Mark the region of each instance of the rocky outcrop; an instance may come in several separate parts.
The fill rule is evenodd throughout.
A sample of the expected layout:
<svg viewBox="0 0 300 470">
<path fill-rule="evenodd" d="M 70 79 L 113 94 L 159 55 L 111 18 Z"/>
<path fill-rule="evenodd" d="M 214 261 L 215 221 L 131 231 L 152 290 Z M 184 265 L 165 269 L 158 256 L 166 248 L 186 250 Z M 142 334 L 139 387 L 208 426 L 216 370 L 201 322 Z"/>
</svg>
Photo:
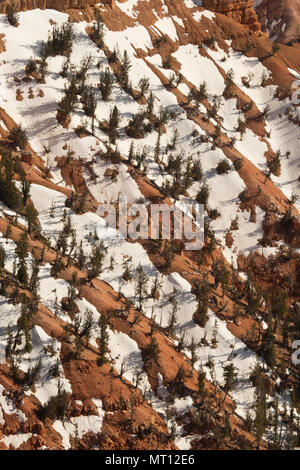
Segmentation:
<svg viewBox="0 0 300 470">
<path fill-rule="evenodd" d="M 261 26 L 258 20 L 257 14 L 253 8 L 253 4 L 252 0 L 203 0 L 202 4 L 204 8 L 205 8 L 224 14 L 229 17 L 242 24 L 249 26 L 250 29 L 254 31 L 261 31 Z"/>
<path fill-rule="evenodd" d="M 43 9 L 49 8 L 50 9 L 56 9 L 62 11 L 74 8 L 77 9 L 82 9 L 95 6 L 100 1 L 96 0 L 15 0 L 16 8 L 17 6 L 18 11 L 22 11 L 34 9 L 38 8 Z M 10 4 L 10 0 L 2 0 L 0 4 L 0 13 L 5 13 L 8 5 Z M 111 0 L 101 0 L 103 1 L 100 3 L 111 4 Z"/>
<path fill-rule="evenodd" d="M 300 0 L 264 0 L 256 6 L 256 11 L 263 30 L 269 33 L 270 38 L 286 44 L 295 42 L 296 43 L 300 41 Z"/>
</svg>

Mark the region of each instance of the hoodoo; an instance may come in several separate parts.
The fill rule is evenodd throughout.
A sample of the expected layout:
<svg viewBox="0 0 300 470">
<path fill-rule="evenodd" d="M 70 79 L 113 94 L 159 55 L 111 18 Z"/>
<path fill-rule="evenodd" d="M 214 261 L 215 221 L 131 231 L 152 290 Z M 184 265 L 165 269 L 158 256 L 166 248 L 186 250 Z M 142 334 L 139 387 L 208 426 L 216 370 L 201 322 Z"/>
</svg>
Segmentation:
<svg viewBox="0 0 300 470">
<path fill-rule="evenodd" d="M 236 21 L 244 25 L 248 25 L 251 30 L 255 31 L 259 31 L 261 28 L 257 15 L 253 7 L 253 0 L 202 0 L 203 7 L 226 15 Z"/>
</svg>

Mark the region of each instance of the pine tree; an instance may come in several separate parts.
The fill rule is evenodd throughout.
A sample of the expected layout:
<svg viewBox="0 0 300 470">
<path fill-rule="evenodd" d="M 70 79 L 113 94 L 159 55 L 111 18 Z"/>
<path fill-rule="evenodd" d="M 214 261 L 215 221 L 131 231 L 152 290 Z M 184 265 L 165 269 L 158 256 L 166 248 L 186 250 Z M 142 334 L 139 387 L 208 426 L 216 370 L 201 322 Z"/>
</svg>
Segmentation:
<svg viewBox="0 0 300 470">
<path fill-rule="evenodd" d="M 80 92 L 81 91 L 82 91 L 85 85 L 88 70 L 92 67 L 93 63 L 93 59 L 91 55 L 88 55 L 81 60 L 80 67 L 76 72 L 76 79 L 79 83 L 78 87 Z"/>
<path fill-rule="evenodd" d="M 97 361 L 98 365 L 101 365 L 107 362 L 105 355 L 107 351 L 108 341 L 109 341 L 108 324 L 106 317 L 102 314 L 99 319 L 98 324 L 100 329 L 99 346 L 99 357 Z"/>
<path fill-rule="evenodd" d="M 113 110 L 111 110 L 110 115 L 108 126 L 108 127 L 110 142 L 114 144 L 116 143 L 117 133 L 117 128 L 119 124 L 120 118 L 120 113 L 117 107 L 118 106 L 114 106 Z"/>
<path fill-rule="evenodd" d="M 144 77 L 145 78 L 140 79 L 139 83 L 138 84 L 140 91 L 140 98 L 144 97 L 148 91 L 149 89 L 150 84 L 149 79 Z"/>
<path fill-rule="evenodd" d="M 144 298 L 147 294 L 148 277 L 146 275 L 141 265 L 139 263 L 138 269 L 137 267 L 135 286 L 135 295 L 137 298 L 139 311 L 143 310 L 142 309 Z"/>
<path fill-rule="evenodd" d="M 189 349 L 191 353 L 191 363 L 193 368 L 195 364 L 198 360 L 199 359 L 197 353 L 196 348 L 197 350 L 197 344 L 194 339 L 194 337 L 192 337 L 191 344 L 190 342 Z"/>
<path fill-rule="evenodd" d="M 29 323 L 30 319 L 29 305 L 29 299 L 24 296 L 21 307 L 21 313 L 20 328 L 24 331 L 25 341 L 25 351 L 30 353 L 32 349 L 31 338 Z"/>
<path fill-rule="evenodd" d="M 121 62 L 121 67 L 119 75 L 119 79 L 122 85 L 127 87 L 128 85 L 129 75 L 129 71 L 131 67 L 130 61 L 128 55 L 128 53 L 125 49 L 123 56 L 123 58 Z"/>
<path fill-rule="evenodd" d="M 82 269 L 84 267 L 85 263 L 85 259 L 86 259 L 83 248 L 83 243 L 81 239 L 77 254 L 76 255 L 77 260 L 79 269 Z"/>
<path fill-rule="evenodd" d="M 51 397 L 47 403 L 39 409 L 38 415 L 41 420 L 46 420 L 44 419 L 49 418 L 53 420 L 57 420 L 64 421 L 67 414 L 68 408 L 68 395 L 66 391 L 62 387 L 61 383 L 59 381 L 58 386 L 57 394 Z"/>
<path fill-rule="evenodd" d="M 96 43 L 99 48 L 103 48 L 104 44 L 104 26 L 102 17 L 100 13 L 97 9 L 94 9 L 95 21 L 93 24 L 92 28 L 92 32 L 91 36 L 92 38 Z"/>
<path fill-rule="evenodd" d="M 8 138 L 11 142 L 12 148 L 16 150 L 18 146 L 21 150 L 25 149 L 28 139 L 25 131 L 22 127 L 21 125 L 16 125 L 18 126 L 13 127 L 8 136 Z"/>
<path fill-rule="evenodd" d="M 175 301 L 172 306 L 172 310 L 169 317 L 169 322 L 167 330 L 171 335 L 174 333 L 174 329 L 177 323 L 177 315 L 176 317 L 177 309 L 178 309 L 177 302 Z"/>
<path fill-rule="evenodd" d="M 80 336 L 83 337 L 83 335 L 86 339 L 86 344 L 88 345 L 90 338 L 91 338 L 92 328 L 94 321 L 92 310 L 88 309 L 84 312 L 84 318 L 83 323 L 81 329 Z"/>
<path fill-rule="evenodd" d="M 269 367 L 274 368 L 276 364 L 276 355 L 274 343 L 275 343 L 275 336 L 271 328 L 269 327 L 263 332 L 262 339 L 261 348 L 261 352 L 266 362 Z"/>
<path fill-rule="evenodd" d="M 236 384 L 237 378 L 237 370 L 232 363 L 229 364 L 223 367 L 223 375 L 225 383 L 224 384 L 224 389 L 226 396 L 230 391 L 234 390 Z"/>
<path fill-rule="evenodd" d="M 38 213 L 34 206 L 31 203 L 27 205 L 25 210 L 25 214 L 24 214 L 27 220 L 28 228 L 28 234 L 30 234 L 37 229 L 38 225 L 38 218 L 37 220 Z"/>
<path fill-rule="evenodd" d="M 152 116 L 154 109 L 154 103 L 155 97 L 152 91 L 151 91 L 147 101 L 147 111 L 148 115 Z"/>
<path fill-rule="evenodd" d="M 267 410 L 266 399 L 265 380 L 260 372 L 256 380 L 256 386 L 254 400 L 254 408 L 255 414 L 254 425 L 256 437 L 257 445 L 259 447 L 264 433 L 266 428 L 267 420 Z"/>
<path fill-rule="evenodd" d="M 272 316 L 275 320 L 276 324 L 278 323 L 276 322 L 283 320 L 287 312 L 287 296 L 285 292 L 281 290 L 279 290 L 272 296 L 271 301 L 271 312 Z"/>
<path fill-rule="evenodd" d="M 183 366 L 180 366 L 177 371 L 176 375 L 173 379 L 170 384 L 170 389 L 173 394 L 182 396 L 185 392 L 185 386 L 184 381 L 186 377 L 186 372 Z"/>
<path fill-rule="evenodd" d="M 208 303 L 209 285 L 204 276 L 201 282 L 199 281 L 195 283 L 194 293 L 195 293 L 198 303 L 198 308 L 196 314 L 194 314 L 194 319 L 197 324 L 202 327 L 204 327 L 206 322 L 206 318 L 208 310 Z"/>
<path fill-rule="evenodd" d="M 230 170 L 230 165 L 226 159 L 221 159 L 223 160 L 220 160 L 216 168 L 217 173 L 220 175 L 227 174 Z"/>
<path fill-rule="evenodd" d="M 28 253 L 28 237 L 26 231 L 24 234 L 23 232 L 16 244 L 16 254 L 18 255 L 19 259 L 23 258 L 24 259 L 27 257 Z"/>
<path fill-rule="evenodd" d="M 18 281 L 26 286 L 27 286 L 28 281 L 28 277 L 26 263 L 24 259 L 22 258 L 21 257 L 19 264 L 17 273 L 17 277 Z"/>
<path fill-rule="evenodd" d="M 202 365 L 198 373 L 198 392 L 200 400 L 200 402 L 202 402 L 203 403 L 205 399 L 207 392 L 206 394 L 205 383 L 206 374 L 205 372 L 202 368 Z"/>
<path fill-rule="evenodd" d="M 0 163 L 0 200 L 12 210 L 19 210 L 22 205 L 22 201 L 21 194 L 15 184 L 13 180 L 14 170 L 14 165 L 11 153 L 10 151 L 2 152 Z"/>
<path fill-rule="evenodd" d="M 112 77 L 108 68 L 107 67 L 105 71 L 101 73 L 100 78 L 100 90 L 103 101 L 109 101 L 112 91 L 113 82 Z"/>
<path fill-rule="evenodd" d="M 74 113 L 76 103 L 77 101 L 77 94 L 78 94 L 76 77 L 72 76 L 70 81 L 69 86 L 65 87 L 65 95 L 61 100 L 59 103 L 59 110 L 62 116 L 62 117 L 66 119 L 73 111 Z"/>
<path fill-rule="evenodd" d="M 157 341 L 153 335 L 150 342 L 144 350 L 144 352 L 147 358 L 151 359 L 158 363 L 160 354 L 160 349 Z"/>
<path fill-rule="evenodd" d="M 39 287 L 39 266 L 38 262 L 34 257 L 31 264 L 31 275 L 29 285 L 29 290 L 32 292 L 37 292 Z"/>
<path fill-rule="evenodd" d="M 207 205 L 209 197 L 210 191 L 210 189 L 208 185 L 206 184 L 202 184 L 200 191 L 197 193 L 196 197 L 196 201 L 200 204 Z"/>
<path fill-rule="evenodd" d="M 106 249 L 104 246 L 103 242 L 100 242 L 100 243 L 93 246 L 89 264 L 88 269 L 88 276 L 89 280 L 91 280 L 97 277 L 101 274 L 103 267 L 104 258 L 105 258 Z"/>
<path fill-rule="evenodd" d="M 30 193 L 31 183 L 28 181 L 27 180 L 25 172 L 24 171 L 21 175 L 21 185 L 23 200 L 23 204 L 25 207 L 30 196 Z"/>
<path fill-rule="evenodd" d="M 44 57 L 50 56 L 65 55 L 69 55 L 72 50 L 72 46 L 74 38 L 74 32 L 72 22 L 67 21 L 60 26 L 55 25 L 50 33 L 49 32 L 47 43 L 43 46 L 44 50 Z"/>
<path fill-rule="evenodd" d="M 0 277 L 3 273 L 3 271 L 5 267 L 6 255 L 5 249 L 4 248 L 2 244 L 0 244 Z"/>
<path fill-rule="evenodd" d="M 17 8 L 15 2 L 11 0 L 9 4 L 6 9 L 6 13 L 8 22 L 13 26 L 16 27 L 18 26 L 19 19 L 19 15 L 17 13 Z"/>
<path fill-rule="evenodd" d="M 85 87 L 82 94 L 82 101 L 84 113 L 89 117 L 94 118 L 97 105 L 97 104 L 94 92 L 91 87 Z"/>
</svg>

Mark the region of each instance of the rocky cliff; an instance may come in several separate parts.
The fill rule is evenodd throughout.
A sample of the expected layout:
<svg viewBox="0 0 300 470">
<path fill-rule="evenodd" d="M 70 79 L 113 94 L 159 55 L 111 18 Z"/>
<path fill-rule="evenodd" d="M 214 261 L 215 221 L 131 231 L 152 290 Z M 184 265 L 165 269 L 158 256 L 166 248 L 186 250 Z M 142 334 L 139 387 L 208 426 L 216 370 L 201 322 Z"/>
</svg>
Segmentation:
<svg viewBox="0 0 300 470">
<path fill-rule="evenodd" d="M 259 31 L 261 28 L 257 15 L 253 8 L 253 4 L 252 0 L 203 0 L 203 7 L 220 13 L 225 14 L 229 17 L 242 24 L 247 25 L 254 31 Z"/>
<path fill-rule="evenodd" d="M 264 0 L 256 6 L 256 11 L 263 30 L 268 32 L 271 39 L 284 43 L 299 42 L 300 34 L 300 0 L 272 0 L 272 2 L 268 0 Z"/>
<path fill-rule="evenodd" d="M 31 10 L 36 8 L 43 9 L 49 8 L 50 9 L 56 9 L 61 11 L 73 8 L 84 8 L 93 6 L 100 2 L 96 0 L 36 0 L 16 0 L 15 2 L 16 6 L 19 11 Z M 2 13 L 6 11 L 7 7 L 11 1 L 5 0 L 0 2 L 0 12 Z M 101 3 L 111 3 L 105 0 Z"/>
</svg>

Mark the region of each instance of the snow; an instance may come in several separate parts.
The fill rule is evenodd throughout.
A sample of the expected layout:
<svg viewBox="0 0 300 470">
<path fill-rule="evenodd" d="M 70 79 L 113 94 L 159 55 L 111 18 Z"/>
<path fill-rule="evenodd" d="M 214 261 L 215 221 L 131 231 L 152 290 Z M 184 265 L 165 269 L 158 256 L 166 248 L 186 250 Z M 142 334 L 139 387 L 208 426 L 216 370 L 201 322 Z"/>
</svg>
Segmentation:
<svg viewBox="0 0 300 470">
<path fill-rule="evenodd" d="M 6 414 L 10 415 L 14 414 L 17 415 L 19 422 L 23 423 L 26 421 L 26 417 L 24 413 L 21 410 L 17 409 L 13 401 L 2 393 L 6 390 L 5 389 L 0 383 L 0 423 L 2 426 L 5 422 L 3 415 L 3 410 Z"/>
<path fill-rule="evenodd" d="M 85 180 L 91 193 L 98 202 L 104 203 L 117 202 L 119 195 L 127 196 L 129 205 L 144 197 L 139 189 L 137 184 L 130 175 L 125 164 L 114 165 L 104 160 L 98 160 L 93 166 L 93 170 L 97 176 L 96 182 L 90 182 L 89 174 L 87 170 L 84 173 Z M 118 171 L 118 173 L 114 181 L 109 177 L 105 176 L 105 171 L 109 169 Z"/>
<path fill-rule="evenodd" d="M 137 15 L 138 14 L 134 11 L 134 7 L 138 4 L 138 0 L 127 0 L 125 3 L 121 1 L 118 1 L 117 4 L 118 8 L 119 8 L 125 13 L 129 15 L 127 16 L 133 17 Z"/>
<path fill-rule="evenodd" d="M 300 79 L 300 73 L 299 73 L 294 70 L 290 68 L 288 68 L 289 71 L 295 78 Z"/>
<path fill-rule="evenodd" d="M 72 393 L 71 383 L 63 376 L 63 369 L 61 365 L 59 365 L 59 378 L 51 377 L 51 371 L 56 365 L 60 357 L 61 342 L 54 340 L 53 353 L 47 352 L 52 345 L 51 337 L 39 326 L 35 325 L 31 331 L 32 345 L 33 347 L 31 352 L 23 355 L 20 367 L 24 372 L 27 372 L 29 368 L 36 366 L 41 359 L 41 370 L 35 386 L 34 396 L 44 405 L 52 396 L 56 396 L 58 388 L 58 384 L 68 393 Z M 27 391 L 26 394 L 31 395 L 31 391 Z"/>
<path fill-rule="evenodd" d="M 172 20 L 171 17 L 163 17 L 165 18 L 160 18 L 152 27 L 153 31 L 158 30 L 157 32 L 163 32 L 161 33 L 166 34 L 174 41 L 178 41 L 178 37 L 177 34 L 176 29 Z"/>
<path fill-rule="evenodd" d="M 122 361 L 125 366 L 124 378 L 125 378 L 132 383 L 135 383 L 136 373 L 143 373 L 144 366 L 142 357 L 141 352 L 136 342 L 127 335 L 123 333 L 110 330 L 109 335 L 108 347 L 111 352 L 111 356 L 114 361 L 114 364 L 119 373 L 121 369 Z M 142 384 L 140 384 L 140 388 L 144 387 L 151 388 L 147 378 L 144 373 Z"/>
<path fill-rule="evenodd" d="M 16 449 L 23 443 L 25 442 L 32 436 L 31 433 L 18 433 L 16 434 L 7 436 L 3 436 L 3 440 L 4 444 L 8 447 L 11 445 Z"/>
<path fill-rule="evenodd" d="M 65 450 L 71 449 L 70 436 L 82 438 L 87 432 L 100 433 L 102 428 L 102 424 L 105 413 L 102 408 L 102 401 L 99 399 L 91 399 L 97 407 L 98 415 L 93 415 L 73 417 L 66 421 L 62 422 L 57 420 L 53 423 L 53 427 L 62 437 L 62 444 Z"/>
<path fill-rule="evenodd" d="M 193 17 L 196 21 L 200 21 L 202 17 L 208 18 L 208 19 L 212 20 L 216 18 L 215 13 L 207 10 L 199 12 L 199 11 L 193 13 Z M 200 2 L 201 4 L 203 3 L 201 2 Z"/>
<path fill-rule="evenodd" d="M 190 44 L 182 46 L 172 55 L 182 64 L 181 72 L 194 86 L 199 87 L 200 83 L 204 81 L 207 83 L 209 93 L 213 95 L 215 94 L 222 95 L 224 88 L 224 80 L 222 76 L 215 65 L 210 59 L 199 54 L 198 46 Z"/>
<path fill-rule="evenodd" d="M 76 157 L 92 161 L 96 180 L 92 181 L 88 170 L 84 169 L 83 175 L 89 191 L 99 203 L 116 202 L 120 195 L 126 195 L 130 204 L 143 198 L 141 191 L 123 163 L 114 164 L 97 154 L 97 150 L 104 151 L 108 138 L 101 130 L 96 130 L 97 137 L 78 138 L 74 130 L 84 117 L 81 109 L 76 110 L 68 130 L 57 125 L 55 114 L 65 83 L 59 72 L 63 63 L 63 57 L 50 58 L 45 85 L 39 85 L 46 95 L 42 98 L 37 98 L 37 87 L 31 83 L 22 85 L 24 102 L 15 101 L 16 84 L 12 81 L 14 76 L 22 78 L 26 61 L 37 52 L 39 41 L 47 39 L 50 18 L 60 24 L 67 20 L 67 15 L 53 10 L 20 12 L 20 27 L 12 28 L 0 17 L 1 30 L 5 34 L 7 51 L 1 54 L 3 61 L 0 68 L 0 103 L 14 119 L 26 128 L 33 148 L 46 160 L 44 145 L 50 145 L 51 172 L 55 183 L 64 186 L 60 172 L 56 167 L 55 157 L 63 154 L 63 146 L 67 142 Z M 146 298 L 143 310 L 148 319 L 154 314 L 162 327 L 167 326 L 172 308 L 172 297 L 178 303 L 176 333 L 186 332 L 188 342 L 194 339 L 198 344 L 204 336 L 211 342 L 214 329 L 217 325 L 217 348 L 201 345 L 197 348 L 198 359 L 196 368 L 203 366 L 212 380 L 213 374 L 206 364 L 211 358 L 214 362 L 217 383 L 223 385 L 223 367 L 231 360 L 239 370 L 238 387 L 232 394 L 237 404 L 237 412 L 244 415 L 253 400 L 253 388 L 249 380 L 249 372 L 257 356 L 230 333 L 226 325 L 210 311 L 205 327 L 201 328 L 193 322 L 193 315 L 197 307 L 196 297 L 191 293 L 191 286 L 178 272 L 162 276 L 153 264 L 144 248 L 138 243 L 130 243 L 122 239 L 110 240 L 112 231 L 105 226 L 104 219 L 95 213 L 75 214 L 69 209 L 65 209 L 76 231 L 77 242 L 83 241 L 84 253 L 89 256 L 92 245 L 89 234 L 97 233 L 99 239 L 105 242 L 107 253 L 100 278 L 117 290 L 121 287 L 122 293 L 136 305 L 135 287 L 136 269 L 140 263 L 149 280 L 147 288 L 149 294 L 156 275 L 160 278 L 162 287 L 160 299 Z M 216 167 L 220 160 L 227 159 L 220 149 L 211 150 L 211 143 L 193 143 L 191 135 L 196 126 L 178 105 L 176 97 L 162 85 L 160 80 L 142 58 L 136 57 L 135 48 L 152 49 L 151 38 L 146 28 L 138 24 L 123 31 L 108 31 L 105 27 L 105 40 L 111 50 L 118 44 L 121 54 L 127 50 L 132 66 L 130 74 L 135 88 L 142 77 L 149 78 L 156 100 L 156 112 L 162 104 L 177 113 L 177 118 L 166 125 L 166 134 L 162 135 L 161 146 L 165 149 L 174 131 L 179 130 L 178 151 L 185 151 L 185 162 L 189 156 L 201 161 L 205 180 L 210 186 L 209 208 L 218 209 L 222 215 L 212 223 L 217 237 L 223 245 L 223 254 L 228 261 L 236 263 L 239 252 L 246 254 L 259 248 L 264 212 L 257 207 L 256 222 L 251 222 L 249 212 L 239 210 L 239 194 L 246 188 L 244 183 L 227 158 L 231 170 L 225 175 L 217 175 Z M 261 110 L 269 102 L 272 111 L 266 125 L 272 130 L 269 141 L 275 151 L 279 149 L 292 151 L 289 159 L 283 159 L 281 177 L 271 179 L 289 196 L 297 189 L 299 132 L 298 127 L 289 122 L 283 112 L 291 102 L 274 100 L 275 86 L 259 87 L 262 73 L 271 74 L 256 58 L 248 58 L 230 49 L 228 55 L 218 47 L 214 50 L 207 48 L 208 58 L 200 55 L 197 45 L 183 45 L 173 55 L 181 65 L 181 73 L 196 87 L 206 80 L 210 101 L 213 95 L 223 95 L 224 80 L 215 63 L 227 72 L 232 68 L 235 72 L 235 83 L 255 101 Z M 55 353 L 52 357 L 46 351 L 52 340 L 40 326 L 34 326 L 31 332 L 33 350 L 22 356 L 21 369 L 26 371 L 42 358 L 42 370 L 36 386 L 35 395 L 43 405 L 57 392 L 58 380 L 47 375 L 60 356 L 60 343 L 55 342 Z M 266 170 L 266 144 L 248 128 L 242 141 L 235 130 L 240 116 L 235 99 L 222 100 L 219 115 L 223 120 L 223 128 L 229 137 L 237 137 L 235 147 L 262 171 Z M 42 230 L 53 245 L 63 226 L 62 215 L 65 208 L 66 195 L 38 184 L 31 184 L 31 198 L 38 211 Z M 134 384 L 136 372 L 143 372 L 143 362 L 141 352 L 136 342 L 125 333 L 109 330 L 109 349 L 115 367 L 119 372 L 123 361 L 126 365 L 124 377 Z M 139 105 L 114 82 L 111 102 L 100 102 L 96 110 L 97 120 L 107 119 L 115 102 L 121 112 L 119 151 L 127 157 L 131 141 L 124 129 L 131 117 L 141 109 Z M 70 61 L 77 65 L 90 53 L 95 61 L 88 74 L 88 83 L 96 88 L 99 72 L 95 64 L 100 60 L 102 70 L 108 65 L 105 55 L 87 38 L 85 30 L 87 22 L 75 23 L 76 39 Z M 70 436 L 81 436 L 90 431 L 100 432 L 104 413 L 101 400 L 93 398 L 99 415 L 77 417 L 65 422 L 55 421 L 54 428 L 61 434 L 65 450 L 70 448 Z M 53 311 L 57 308 L 60 318 L 70 321 L 60 308 L 61 299 L 68 294 L 68 282 L 51 277 L 51 265 L 47 263 L 40 268 L 40 295 L 45 306 Z M 7 328 L 10 323 L 15 326 L 20 313 L 20 306 L 13 306 L 1 297 L 0 336 L 0 363 L 5 362 L 5 352 Z M 153 160 L 153 153 L 158 133 L 153 131 L 142 140 L 149 150 L 147 175 L 159 185 L 165 183 L 169 177 Z M 178 41 L 175 23 L 169 18 L 159 18 L 151 29 L 159 34 L 166 34 L 174 41 Z M 158 396 L 149 391 L 153 409 L 165 413 L 167 392 L 163 384 L 163 377 L 159 376 Z M 98 310 L 84 298 L 77 300 L 81 318 L 88 308 L 93 312 L 94 321 L 91 344 L 96 347 Z M 7 253 L 6 268 L 12 271 L 15 244 L 0 237 Z M 236 214 L 239 229 L 232 233 L 234 242 L 231 249 L 224 246 L 224 238 Z M 145 59 L 167 77 L 171 70 L 163 69 L 161 55 L 155 54 Z M 191 398 L 175 399 L 176 412 L 182 414 L 193 405 Z M 134 16 L 136 0 L 116 3 L 124 13 Z M 179 434 L 176 443 L 183 449 L 189 449 L 191 437 L 182 435 L 182 427 L 176 426 Z M 213 21 L 215 14 L 208 11 L 193 11 L 194 20 L 200 21 L 203 16 Z M 1 420 L 1 408 L 16 412 L 7 398 L 2 397 L 0 385 L 0 424 Z M 133 279 L 126 282 L 122 277 L 126 258 L 130 263 Z M 19 445 L 27 439 L 26 434 L 5 437 L 10 443 Z M 250 72 L 254 75 L 250 88 L 244 86 L 241 79 Z M 60 380 L 65 390 L 71 393 L 71 386 L 60 369 Z M 201 183 L 195 182 L 189 190 L 191 198 L 197 194 Z M 114 180 L 104 176 L 106 169 L 116 170 L 117 174 Z M 147 377 L 144 373 L 139 388 L 151 388 Z M 188 8 L 202 5 L 200 1 L 184 0 Z M 35 99 L 29 100 L 27 95 L 30 86 L 34 88 Z M 180 84 L 179 89 L 186 95 L 190 92 L 186 84 Z M 290 73 L 299 80 L 300 75 L 290 68 Z M 49 211 L 53 203 L 55 210 L 52 218 Z M 266 254 L 272 253 L 276 248 L 264 249 Z M 113 255 L 115 264 L 110 268 L 110 259 Z M 174 17 L 175 21 L 183 26 L 182 20 Z M 32 28 L 32 23 L 39 23 L 39 28 Z"/>
<path fill-rule="evenodd" d="M 11 326 L 12 333 L 16 333 L 17 329 L 17 321 L 20 315 L 21 311 L 20 306 L 14 306 L 13 304 L 9 304 L 6 298 L 0 295 L 0 308 L 1 312 L 0 319 L 0 363 L 6 363 L 6 357 L 5 350 L 6 352 L 7 341 L 8 337 L 7 332 L 8 327 Z"/>
</svg>

